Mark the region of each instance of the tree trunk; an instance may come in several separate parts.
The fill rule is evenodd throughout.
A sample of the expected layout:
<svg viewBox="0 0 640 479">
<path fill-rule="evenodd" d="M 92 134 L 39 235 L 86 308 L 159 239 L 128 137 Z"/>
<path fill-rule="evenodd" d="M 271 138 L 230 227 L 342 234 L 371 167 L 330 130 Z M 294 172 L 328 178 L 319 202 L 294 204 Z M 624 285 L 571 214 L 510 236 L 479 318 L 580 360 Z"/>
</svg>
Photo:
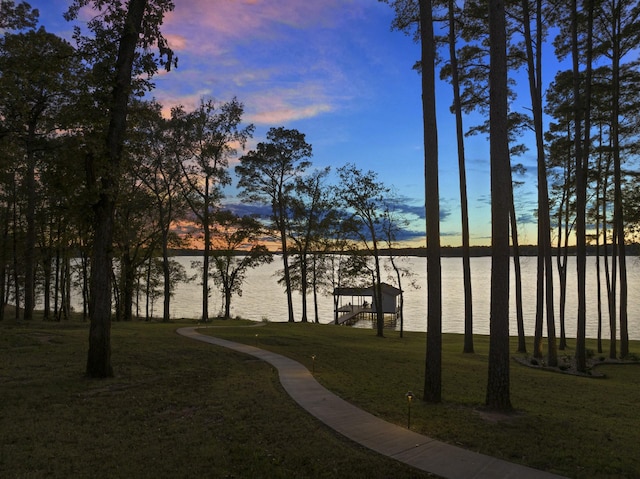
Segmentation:
<svg viewBox="0 0 640 479">
<path fill-rule="evenodd" d="M 15 301 L 15 318 L 16 320 L 20 319 L 20 310 L 21 294 L 20 287 L 19 250 L 18 245 L 19 225 L 17 199 L 17 192 L 16 175 L 14 170 L 12 183 L 13 191 L 12 207 L 13 225 L 12 249 L 13 257 L 13 282 Z"/>
<path fill-rule="evenodd" d="M 64 258 L 64 292 L 62 306 L 63 304 L 63 309 L 64 319 L 69 319 L 69 315 L 71 310 L 71 276 L 72 272 L 71 267 L 71 262 L 68 251 L 65 251 Z"/>
<path fill-rule="evenodd" d="M 225 285 L 224 290 L 224 319 L 230 319 L 231 317 L 230 312 L 230 308 L 232 293 L 231 285 L 229 284 L 230 285 Z"/>
<path fill-rule="evenodd" d="M 390 249 L 389 258 L 393 269 L 396 274 L 396 278 L 397 286 L 400 291 L 400 301 L 399 307 L 400 325 L 400 338 L 403 338 L 403 311 L 404 303 L 402 283 L 402 275 L 400 270 L 395 261 L 394 256 Z"/>
<path fill-rule="evenodd" d="M 307 292 L 308 288 L 307 267 L 307 257 L 305 253 L 300 254 L 301 286 L 301 291 L 302 311 L 301 322 L 306 323 L 308 322 L 307 309 Z"/>
<path fill-rule="evenodd" d="M 90 288 L 91 292 L 89 313 L 91 321 L 86 372 L 89 377 L 101 378 L 114 376 L 111 361 L 110 329 L 111 325 L 111 260 L 114 214 L 122 149 L 126 130 L 127 112 L 131 83 L 132 67 L 147 0 L 130 0 L 124 28 L 120 38 L 115 71 L 116 76 L 112 96 L 112 103 L 106 141 L 106 154 L 110 167 L 105 169 L 99 187 L 99 200 L 94 206 L 94 239 Z"/>
<path fill-rule="evenodd" d="M 524 324 L 523 302 L 522 293 L 522 278 L 520 258 L 519 242 L 518 238 L 517 221 L 515 210 L 515 203 L 512 191 L 510 206 L 510 213 L 511 234 L 513 249 L 514 276 L 516 303 L 516 316 L 518 336 L 518 352 L 526 352 L 526 346 Z"/>
<path fill-rule="evenodd" d="M 87 253 L 83 251 L 81 254 L 82 272 L 82 286 L 83 308 L 83 321 L 86 321 L 89 317 L 90 293 L 90 260 Z"/>
<path fill-rule="evenodd" d="M 486 406 L 499 410 L 510 410 L 509 327 L 509 209 L 503 206 L 509 204 L 512 193 L 508 132 L 508 98 L 507 75 L 506 34 L 506 20 L 504 3 L 500 0 L 489 0 L 489 11 L 490 69 L 489 75 L 490 95 L 490 137 L 491 179 L 492 254 L 489 361 Z"/>
<path fill-rule="evenodd" d="M 60 303 L 62 299 L 60 282 L 61 280 L 61 254 L 60 247 L 56 247 L 55 259 L 55 263 L 54 296 L 54 317 L 59 318 Z M 58 235 L 58 239 L 61 237 Z"/>
<path fill-rule="evenodd" d="M 211 242 L 210 233 L 210 214 L 209 210 L 210 206 L 209 197 L 209 177 L 205 177 L 204 196 L 204 208 L 202 214 L 202 222 L 204 241 L 203 266 L 202 277 L 202 321 L 206 323 L 209 321 L 209 312 L 208 308 L 209 300 L 209 276 L 210 254 Z"/>
<path fill-rule="evenodd" d="M 145 292 L 145 320 L 148 321 L 151 319 L 150 313 L 151 309 L 151 289 L 152 263 L 150 259 L 147 265 L 146 277 Z"/>
<path fill-rule="evenodd" d="M 111 324 L 111 288 L 112 260 L 111 256 L 113 225 L 113 201 L 109 199 L 107 193 L 102 193 L 99 203 L 94 206 L 95 224 L 95 233 L 91 265 L 89 314 L 91 321 L 89 339 L 89 347 L 86 372 L 89 377 L 98 378 L 112 377 L 110 334 Z"/>
<path fill-rule="evenodd" d="M 317 269 L 318 265 L 317 264 L 318 254 L 314 252 L 313 257 L 313 269 L 312 274 L 313 290 L 314 312 L 314 322 L 319 324 L 319 315 L 318 296 L 318 292 Z"/>
<path fill-rule="evenodd" d="M 44 258 L 43 265 L 43 320 L 47 321 L 51 319 L 51 280 L 52 270 L 51 264 L 53 260 L 51 253 L 51 249 L 47 247 L 47 252 Z"/>
<path fill-rule="evenodd" d="M 374 235 L 373 242 L 373 248 L 375 269 L 373 278 L 374 298 L 373 296 L 376 312 L 376 329 L 378 337 L 384 337 L 384 314 L 381 281 L 381 272 L 380 267 L 379 252 L 377 244 L 377 240 Z"/>
<path fill-rule="evenodd" d="M 620 63 L 621 59 L 620 44 L 622 34 L 620 30 L 620 12 L 621 6 L 617 4 L 612 20 L 613 39 L 612 44 L 612 100 L 611 129 L 614 169 L 614 217 L 613 222 L 616 241 L 614 245 L 614 254 L 618 257 L 619 271 L 619 309 L 620 331 L 620 357 L 624 359 L 629 356 L 628 315 L 627 310 L 628 294 L 624 224 L 622 190 L 621 158 L 620 149 Z"/>
<path fill-rule="evenodd" d="M 577 270 L 578 298 L 576 352 L 576 362 L 578 371 L 585 372 L 587 367 L 586 362 L 586 211 L 587 175 L 585 157 L 582 146 L 582 107 L 581 98 L 578 41 L 578 11 L 577 0 L 572 0 L 571 25 L 572 29 L 572 44 L 574 111 L 574 150 L 576 165 L 576 264 Z"/>
<path fill-rule="evenodd" d="M 611 247 L 612 252 L 610 272 L 608 274 L 608 300 L 609 312 L 610 334 L 610 342 L 609 355 L 610 359 L 617 359 L 617 319 L 616 315 L 617 307 L 617 299 L 616 295 L 617 287 L 617 256 L 615 251 L 616 247 L 616 231 L 614 226 L 613 229 L 613 237 Z M 607 273 L 609 270 L 607 267 Z"/>
<path fill-rule="evenodd" d="M 132 318 L 133 296 L 135 277 L 135 273 L 132 259 L 129 251 L 125 249 L 120 260 L 120 281 L 121 303 L 120 318 L 124 321 L 130 321 Z"/>
<path fill-rule="evenodd" d="M 455 7 L 455 0 L 449 0 L 448 4 L 449 20 L 449 47 L 456 122 L 457 151 L 458 155 L 459 179 L 462 231 L 462 252 L 465 316 L 464 339 L 463 353 L 474 353 L 473 332 L 473 316 L 470 259 L 470 238 L 465 157 L 463 121 L 460 94 L 459 71 L 456 50 Z"/>
<path fill-rule="evenodd" d="M 293 306 L 292 293 L 291 277 L 289 264 L 286 221 L 286 206 L 284 203 L 284 195 L 280 191 L 278 197 L 279 218 L 282 253 L 282 257 L 284 272 L 286 294 L 287 298 L 288 322 L 295 322 Z"/>
<path fill-rule="evenodd" d="M 171 283 L 171 274 L 168 253 L 168 248 L 167 231 L 163 230 L 163 237 L 162 252 L 163 256 L 162 260 L 163 282 L 163 322 L 169 322 L 170 320 Z M 154 259 L 150 258 L 150 262 Z"/>
<path fill-rule="evenodd" d="M 597 322 L 597 351 L 600 355 L 603 351 L 602 340 L 602 287 L 601 283 L 602 279 L 601 268 L 601 244 L 600 239 L 601 231 L 600 208 L 600 200 L 602 169 L 602 160 L 600 156 L 598 163 L 598 169 L 596 189 L 595 212 L 596 210 L 596 274 L 597 296 L 597 313 L 598 317 Z"/>
<path fill-rule="evenodd" d="M 565 184 L 566 192 L 563 200 L 564 204 L 564 208 L 560 210 L 559 219 L 558 250 L 557 263 L 560 290 L 559 307 L 560 337 L 559 350 L 565 350 L 567 346 L 566 333 L 566 308 L 567 286 L 567 270 L 570 232 L 570 226 L 569 193 L 571 178 L 571 170 L 569 165 L 567 165 L 567 179 Z M 561 230 L 564 223 L 564 234 Z"/>
<path fill-rule="evenodd" d="M 527 60 L 528 75 L 536 141 L 537 161 L 538 196 L 538 270 L 536 315 L 537 321 L 541 322 L 544 308 L 544 304 L 546 300 L 546 310 L 549 363 L 557 364 L 557 353 L 554 311 L 554 296 L 551 239 L 551 230 L 548 183 L 544 145 L 544 134 L 542 100 L 542 46 L 543 42 L 542 33 L 542 0 L 536 0 L 536 49 L 534 55 L 530 23 L 529 0 L 523 0 L 522 5 L 524 17 L 524 31 Z"/>
<path fill-rule="evenodd" d="M 422 95 L 425 172 L 426 224 L 427 244 L 427 290 L 428 300 L 427 323 L 427 342 L 425 366 L 424 402 L 441 402 L 442 364 L 442 315 L 440 226 L 438 167 L 437 117 L 436 110 L 435 73 L 436 46 L 434 37 L 432 5 L 430 0 L 420 0 L 421 60 L 422 58 Z"/>
<path fill-rule="evenodd" d="M 25 216 L 26 222 L 26 232 L 24 250 L 24 313 L 23 318 L 30 321 L 33 317 L 33 313 L 35 302 L 35 249 L 36 243 L 35 212 L 36 208 L 35 173 L 36 168 L 34 147 L 36 126 L 35 121 L 30 121 L 29 128 L 27 146 L 27 166 L 25 182 L 27 198 L 27 204 Z"/>
<path fill-rule="evenodd" d="M 6 295 L 7 289 L 7 253 L 9 233 L 9 204 L 7 201 L 7 204 L 2 206 L 0 220 L 0 224 L 2 224 L 2 235 L 0 239 L 0 321 L 4 320 L 5 316 Z"/>
</svg>

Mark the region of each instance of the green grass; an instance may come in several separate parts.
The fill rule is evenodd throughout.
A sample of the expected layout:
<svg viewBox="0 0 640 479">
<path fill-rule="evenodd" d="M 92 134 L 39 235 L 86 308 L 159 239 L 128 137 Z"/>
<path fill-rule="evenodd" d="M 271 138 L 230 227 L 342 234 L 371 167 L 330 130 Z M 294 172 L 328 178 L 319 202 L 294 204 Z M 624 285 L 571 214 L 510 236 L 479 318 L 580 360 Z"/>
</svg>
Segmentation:
<svg viewBox="0 0 640 479">
<path fill-rule="evenodd" d="M 436 405 L 414 400 L 411 413 L 411 426 L 413 430 L 469 449 L 533 467 L 573 477 L 640 477 L 640 414 L 637 407 L 640 390 L 640 364 L 596 366 L 594 372 L 605 374 L 605 378 L 581 377 L 529 368 L 513 361 L 511 368 L 511 397 L 515 413 L 506 417 L 496 416 L 483 408 L 487 377 L 488 337 L 478 335 L 475 339 L 476 354 L 463 354 L 463 336 L 448 334 L 443 336 L 443 403 Z M 385 338 L 377 338 L 372 331 L 343 327 L 294 324 L 269 324 L 254 330 L 230 329 L 204 330 L 208 334 L 260 346 L 293 358 L 314 369 L 316 378 L 327 387 L 349 401 L 387 420 L 402 425 L 407 423 L 406 391 L 410 390 L 421 398 L 424 378 L 425 335 L 421 333 L 405 333 L 404 339 L 400 339 L 397 332 L 388 331 Z M 631 353 L 640 351 L 639 342 L 631 342 Z M 595 343 L 589 341 L 587 347 L 595 350 Z M 573 355 L 573 350 L 566 350 L 562 355 Z M 514 337 L 512 351 L 516 350 L 517 344 Z M 317 356 L 313 367 L 311 355 Z"/>
<path fill-rule="evenodd" d="M 89 325 L 76 321 L 55 323 L 0 321 L 0 476 L 9 478 L 70 477 L 162 477 L 260 478 L 349 477 L 376 478 L 429 476 L 362 448 L 337 435 L 303 411 L 284 393 L 271 366 L 232 351 L 177 336 L 175 328 L 191 323 L 113 323 L 112 331 L 114 379 L 90 380 L 83 377 Z M 640 366 L 598 366 L 607 378 L 583 378 L 533 369 L 512 362 L 511 387 L 515 415 L 497 419 L 482 409 L 486 385 L 488 338 L 476 337 L 476 354 L 462 354 L 462 336 L 444 335 L 443 404 L 434 405 L 413 401 L 411 429 L 453 444 L 572 477 L 640 477 L 640 423 L 637 407 L 640 378 Z M 424 379 L 425 334 L 408 332 L 403 339 L 390 330 L 385 338 L 376 338 L 372 330 L 317 325 L 269 323 L 260 328 L 222 327 L 203 332 L 276 351 L 314 368 L 317 379 L 342 397 L 387 420 L 406 427 L 407 415 L 406 391 L 411 390 L 420 398 Z M 234 321 L 214 323 L 225 326 L 246 324 Z M 640 344 L 632 342 L 632 352 L 638 352 Z"/>
<path fill-rule="evenodd" d="M 89 325 L 79 322 L 47 323 L 37 320 L 28 323 L 5 320 L 0 323 L 0 478 L 36 478 L 330 478 L 425 477 L 429 476 L 367 450 L 335 434 L 299 408 L 281 388 L 277 376 L 269 365 L 249 357 L 176 335 L 177 323 L 167 324 L 137 322 L 112 324 L 114 379 L 90 380 L 84 377 Z"/>
</svg>

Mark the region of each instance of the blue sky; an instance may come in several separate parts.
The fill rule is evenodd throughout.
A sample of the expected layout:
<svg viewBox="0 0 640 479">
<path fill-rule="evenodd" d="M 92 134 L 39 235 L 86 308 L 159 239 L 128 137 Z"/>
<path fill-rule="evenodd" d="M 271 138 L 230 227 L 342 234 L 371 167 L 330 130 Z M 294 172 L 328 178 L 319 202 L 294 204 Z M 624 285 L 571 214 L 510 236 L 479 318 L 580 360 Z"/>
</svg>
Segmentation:
<svg viewBox="0 0 640 479">
<path fill-rule="evenodd" d="M 414 245 L 424 245 L 424 179 L 420 77 L 412 68 L 419 55 L 419 48 L 407 35 L 389 29 L 394 13 L 389 5 L 373 0 L 175 0 L 176 8 L 166 19 L 163 30 L 179 59 L 178 68 L 158 76 L 153 96 L 168 108 L 179 104 L 192 110 L 203 97 L 225 102 L 235 96 L 245 105 L 245 121 L 257 127 L 248 149 L 263 140 L 269 127 L 282 126 L 302 131 L 313 148 L 313 164 L 318 167 L 331 165 L 334 170 L 350 161 L 364 171 L 371 170 L 405 202 L 407 208 L 422 215 L 413 215 Z M 438 82 L 438 112 L 442 245 L 460 245 L 459 188 L 454 118 L 450 112 L 451 96 L 449 83 Z M 490 244 L 490 182 L 487 138 L 471 137 L 466 142 L 467 168 L 472 244 Z M 532 150 L 517 160 L 527 167 L 524 186 L 517 191 L 518 213 L 523 222 L 520 231 L 521 243 L 535 243 L 535 155 Z M 50 31 L 69 38 L 72 26 L 61 18 L 69 3 L 61 0 L 32 0 L 30 4 L 41 11 L 41 23 Z M 235 191 L 231 187 L 226 193 L 228 202 L 233 202 Z M 528 98 L 525 89 L 518 102 L 527 104 Z M 477 123 L 478 119 L 466 119 L 466 127 Z"/>
</svg>

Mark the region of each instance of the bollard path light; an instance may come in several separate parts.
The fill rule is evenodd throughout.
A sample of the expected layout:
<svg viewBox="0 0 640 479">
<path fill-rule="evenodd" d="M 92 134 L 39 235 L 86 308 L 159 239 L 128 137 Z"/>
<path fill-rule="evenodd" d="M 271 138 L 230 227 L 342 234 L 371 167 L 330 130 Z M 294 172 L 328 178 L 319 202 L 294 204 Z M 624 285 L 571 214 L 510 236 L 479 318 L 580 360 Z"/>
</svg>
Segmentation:
<svg viewBox="0 0 640 479">
<path fill-rule="evenodd" d="M 411 417 L 411 405 L 414 398 L 414 394 L 410 391 L 406 392 L 406 396 L 408 407 L 408 413 L 407 428 L 410 429 Z"/>
<path fill-rule="evenodd" d="M 315 374 L 315 363 L 316 355 L 314 354 L 311 356 L 312 360 L 312 374 Z"/>
</svg>

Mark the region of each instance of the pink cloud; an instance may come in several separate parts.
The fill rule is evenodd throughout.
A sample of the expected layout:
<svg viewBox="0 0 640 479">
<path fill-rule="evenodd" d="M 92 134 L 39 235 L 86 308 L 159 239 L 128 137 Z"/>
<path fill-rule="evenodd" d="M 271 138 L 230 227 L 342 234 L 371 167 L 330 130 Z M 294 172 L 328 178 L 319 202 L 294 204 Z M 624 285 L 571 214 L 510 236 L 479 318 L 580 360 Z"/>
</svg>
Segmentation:
<svg viewBox="0 0 640 479">
<path fill-rule="evenodd" d="M 166 34 L 165 36 L 168 42 L 169 46 L 174 52 L 178 52 L 186 49 L 187 42 L 187 38 L 185 36 L 176 34 Z"/>
<path fill-rule="evenodd" d="M 181 0 L 176 3 L 175 10 L 167 15 L 165 26 L 168 33 L 182 35 L 187 42 L 190 49 L 207 50 L 217 48 L 229 41 L 245 40 L 249 41 L 256 38 L 275 39 L 280 35 L 278 27 L 283 25 L 298 29 L 302 29 L 317 26 L 328 28 L 334 27 L 337 23 L 349 21 L 362 13 L 362 8 L 355 1 L 325 0 L 320 1 L 300 0 Z"/>
<path fill-rule="evenodd" d="M 225 101 L 236 95 L 245 105 L 245 121 L 260 124 L 282 124 L 295 120 L 315 117 L 335 110 L 362 91 L 354 91 L 354 82 L 334 60 L 342 56 L 344 44 L 330 32 L 346 23 L 352 22 L 367 11 L 369 0 L 180 0 L 173 11 L 167 17 L 163 30 L 179 58 L 178 69 L 172 72 L 174 79 L 159 88 L 157 95 L 169 111 L 170 107 L 181 104 L 188 109 L 194 108 L 203 95 Z"/>
<path fill-rule="evenodd" d="M 285 124 L 290 121 L 314 117 L 320 114 L 329 112 L 333 110 L 333 106 L 326 104 L 314 104 L 310 105 L 297 107 L 292 106 L 273 109 L 248 115 L 247 120 L 253 123 L 271 125 L 276 125 Z"/>
</svg>

